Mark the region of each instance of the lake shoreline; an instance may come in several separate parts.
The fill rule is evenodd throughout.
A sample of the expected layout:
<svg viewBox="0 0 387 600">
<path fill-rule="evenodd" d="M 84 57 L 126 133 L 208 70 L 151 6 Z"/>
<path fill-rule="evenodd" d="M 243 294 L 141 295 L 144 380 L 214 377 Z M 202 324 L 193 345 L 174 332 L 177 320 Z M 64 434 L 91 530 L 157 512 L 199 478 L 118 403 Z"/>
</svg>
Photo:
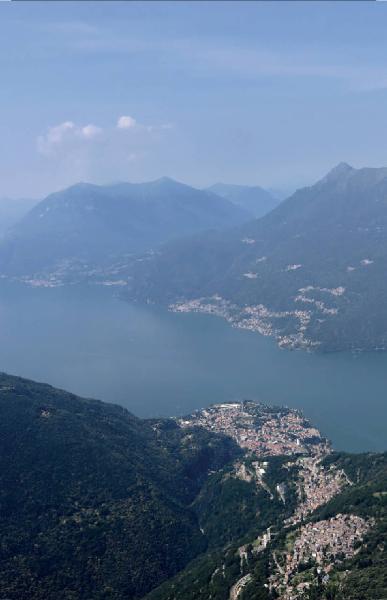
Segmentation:
<svg viewBox="0 0 387 600">
<path fill-rule="evenodd" d="M 175 314 L 160 306 L 130 304 L 112 294 L 111 289 L 98 286 L 76 286 L 46 289 L 29 287 L 0 281 L 0 370 L 36 380 L 43 381 L 86 397 L 93 397 L 119 404 L 141 417 L 179 416 L 218 402 L 248 399 L 300 409 L 332 442 L 335 449 L 351 451 L 382 451 L 387 449 L 387 404 L 384 399 L 387 386 L 387 355 L 383 353 L 349 353 L 285 352 L 277 347 L 273 339 L 248 331 L 230 327 L 224 320 L 207 315 L 190 313 Z"/>
</svg>

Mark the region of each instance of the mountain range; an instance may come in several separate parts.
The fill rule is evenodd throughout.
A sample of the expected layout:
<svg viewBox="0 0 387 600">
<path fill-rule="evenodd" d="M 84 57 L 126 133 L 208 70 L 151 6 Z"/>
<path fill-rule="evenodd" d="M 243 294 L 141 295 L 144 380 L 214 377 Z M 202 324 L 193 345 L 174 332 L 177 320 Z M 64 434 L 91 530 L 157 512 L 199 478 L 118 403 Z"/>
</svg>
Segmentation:
<svg viewBox="0 0 387 600">
<path fill-rule="evenodd" d="M 386 595 L 386 508 L 387 458 L 385 454 L 352 455 L 330 452 L 325 440 L 297 411 L 248 402 L 217 405 L 181 419 L 140 420 L 119 406 L 81 398 L 46 385 L 2 374 L 0 378 L 0 597 L 11 600 L 187 600 L 271 600 L 286 590 L 295 598 L 327 600 L 375 600 Z M 326 552 L 320 552 L 319 539 L 312 543 L 306 535 L 325 536 L 328 531 Z M 254 451 L 244 439 L 261 440 Z M 300 448 L 296 436 L 303 436 Z M 282 439 L 282 445 L 272 443 Z"/>
<path fill-rule="evenodd" d="M 131 300 L 164 304 L 178 311 L 195 310 L 223 316 L 233 325 L 275 337 L 281 347 L 326 350 L 383 350 L 387 348 L 387 315 L 384 306 L 387 295 L 387 284 L 384 275 L 387 265 L 387 168 L 354 168 L 342 162 L 314 185 L 299 190 L 259 219 L 253 219 L 243 200 L 258 189 L 220 184 L 214 187 L 218 194 L 193 188 L 166 178 L 149 183 L 100 186 L 81 184 L 49 196 L 30 210 L 0 242 L 0 274 L 49 285 L 89 281 L 123 286 L 125 297 Z"/>
<path fill-rule="evenodd" d="M 386 349 L 387 345 L 387 314 L 385 307 L 387 296 L 387 281 L 384 275 L 387 268 L 387 168 L 355 169 L 342 162 L 314 185 L 299 190 L 265 216 L 225 232 L 209 232 L 163 246 L 159 253 L 143 264 L 133 263 L 127 298 L 172 305 L 175 310 L 194 310 L 219 314 L 236 326 L 275 336 L 281 346 L 342 350 Z"/>
<path fill-rule="evenodd" d="M 52 194 L 40 202 L 22 218 L 0 244 L 0 272 L 4 274 L 23 275 L 51 271 L 73 262 L 85 263 L 98 266 L 111 264 L 115 258 L 152 249 L 169 240 L 209 229 L 223 229 L 247 221 L 252 216 L 247 211 L 213 193 L 196 189 L 167 178 L 140 184 L 123 183 L 104 186 L 81 183 L 59 192 Z"/>
</svg>

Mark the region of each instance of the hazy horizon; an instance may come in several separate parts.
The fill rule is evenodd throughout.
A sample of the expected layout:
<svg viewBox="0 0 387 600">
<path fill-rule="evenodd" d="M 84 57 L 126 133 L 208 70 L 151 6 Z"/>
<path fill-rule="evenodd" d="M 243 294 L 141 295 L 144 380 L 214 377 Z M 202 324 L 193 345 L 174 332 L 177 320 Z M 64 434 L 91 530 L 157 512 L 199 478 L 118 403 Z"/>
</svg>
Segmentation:
<svg viewBox="0 0 387 600">
<path fill-rule="evenodd" d="M 218 182 L 253 185 L 289 191 L 317 180 L 336 164 L 344 160 L 356 167 L 387 164 L 385 143 L 387 71 L 385 56 L 386 43 L 382 17 L 387 9 L 383 3 L 273 3 L 228 2 L 140 3 L 102 2 L 95 4 L 63 2 L 34 4 L 3 3 L 0 27 L 2 55 L 2 133 L 7 142 L 0 155 L 1 197 L 41 197 L 79 181 L 106 183 L 119 180 L 137 182 L 155 179 L 165 175 L 199 188 Z"/>
</svg>

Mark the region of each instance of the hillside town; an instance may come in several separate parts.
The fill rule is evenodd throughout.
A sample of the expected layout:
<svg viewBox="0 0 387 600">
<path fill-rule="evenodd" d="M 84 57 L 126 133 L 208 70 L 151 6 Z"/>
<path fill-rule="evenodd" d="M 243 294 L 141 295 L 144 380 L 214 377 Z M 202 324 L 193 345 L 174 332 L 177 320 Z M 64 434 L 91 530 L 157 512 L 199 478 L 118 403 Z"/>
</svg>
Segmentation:
<svg viewBox="0 0 387 600">
<path fill-rule="evenodd" d="M 179 424 L 184 427 L 201 426 L 208 430 L 229 435 L 243 448 L 253 452 L 259 456 L 298 455 L 324 456 L 330 449 L 328 441 L 321 436 L 320 432 L 307 421 L 298 410 L 281 407 L 271 407 L 250 401 L 243 401 L 213 405 L 208 408 L 197 411 L 185 418 L 179 419 Z"/>
<path fill-rule="evenodd" d="M 326 503 L 337 494 L 347 485 L 352 485 L 351 481 L 342 469 L 338 469 L 335 465 L 331 465 L 329 468 L 324 466 L 320 457 L 313 456 L 311 457 L 301 457 L 296 460 L 299 467 L 299 472 L 297 484 L 297 492 L 299 503 L 295 512 L 285 523 L 288 525 L 293 525 L 301 521 L 319 507 Z"/>
<path fill-rule="evenodd" d="M 277 537 L 276 528 L 270 527 L 253 541 L 240 547 L 238 551 L 242 566 L 247 561 L 249 545 L 254 555 L 269 550 L 273 569 L 268 585 L 272 592 L 282 600 L 296 600 L 303 597 L 312 584 L 319 580 L 323 585 L 329 582 L 329 573 L 337 563 L 353 556 L 372 523 L 352 514 L 339 514 L 332 518 L 318 522 L 308 521 L 314 511 L 325 504 L 342 491 L 344 487 L 354 485 L 345 472 L 333 464 L 326 465 L 324 460 L 331 451 L 330 445 L 299 411 L 285 407 L 272 407 L 250 401 L 241 401 L 213 405 L 178 420 L 181 427 L 199 426 L 211 431 L 228 435 L 247 451 L 250 460 L 239 459 L 234 465 L 233 476 L 247 482 L 252 482 L 264 489 L 273 501 L 276 495 L 286 504 L 286 485 L 269 486 L 266 480 L 269 456 L 289 456 L 288 461 L 284 465 L 284 469 L 296 468 L 295 491 L 297 501 L 293 514 L 282 523 L 288 531 L 284 549 L 273 549 L 273 542 Z M 241 576 L 230 590 L 230 600 L 236 600 L 242 596 L 244 589 L 252 582 L 252 576 L 241 569 Z"/>
<path fill-rule="evenodd" d="M 289 534 L 288 546 L 283 557 L 273 554 L 273 561 L 275 565 L 275 572 L 270 578 L 270 586 L 278 595 L 281 600 L 295 600 L 311 586 L 310 570 L 315 570 L 320 580 L 325 583 L 329 581 L 329 574 L 335 564 L 352 557 L 356 552 L 357 547 L 373 523 L 369 522 L 358 516 L 350 514 L 339 514 L 332 518 L 317 522 L 311 522 L 301 527 L 293 540 Z"/>
</svg>

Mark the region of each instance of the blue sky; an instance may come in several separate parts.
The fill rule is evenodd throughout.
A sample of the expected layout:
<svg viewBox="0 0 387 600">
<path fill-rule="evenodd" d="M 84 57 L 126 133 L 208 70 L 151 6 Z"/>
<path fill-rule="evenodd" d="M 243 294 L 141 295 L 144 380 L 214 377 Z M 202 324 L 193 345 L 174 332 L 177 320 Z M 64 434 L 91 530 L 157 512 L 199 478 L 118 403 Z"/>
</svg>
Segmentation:
<svg viewBox="0 0 387 600">
<path fill-rule="evenodd" d="M 202 187 L 220 181 L 289 189 L 313 182 L 338 162 L 345 161 L 356 166 L 387 166 L 387 2 L 229 2 L 84 2 L 48 2 L 0 3 L 0 195 L 38 197 L 81 180 L 103 183 L 120 180 L 143 181 L 166 175 Z"/>
</svg>

